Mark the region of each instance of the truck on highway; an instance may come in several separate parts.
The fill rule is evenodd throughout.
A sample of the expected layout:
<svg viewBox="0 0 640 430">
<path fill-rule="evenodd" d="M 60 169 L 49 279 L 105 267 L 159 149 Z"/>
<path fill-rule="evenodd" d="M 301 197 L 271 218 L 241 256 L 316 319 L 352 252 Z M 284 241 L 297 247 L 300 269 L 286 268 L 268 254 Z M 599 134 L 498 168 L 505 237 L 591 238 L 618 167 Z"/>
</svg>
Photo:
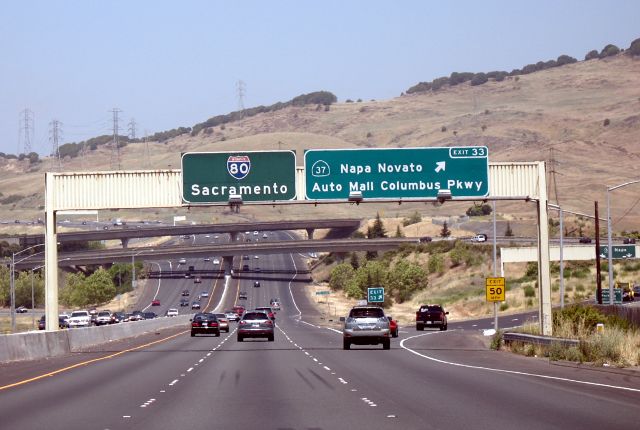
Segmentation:
<svg viewBox="0 0 640 430">
<path fill-rule="evenodd" d="M 430 304 L 428 305 L 421 305 L 416 314 L 416 330 L 422 331 L 426 327 L 437 327 L 442 331 L 447 330 L 448 324 L 446 315 L 450 314 L 442 306 L 437 304 Z"/>
</svg>

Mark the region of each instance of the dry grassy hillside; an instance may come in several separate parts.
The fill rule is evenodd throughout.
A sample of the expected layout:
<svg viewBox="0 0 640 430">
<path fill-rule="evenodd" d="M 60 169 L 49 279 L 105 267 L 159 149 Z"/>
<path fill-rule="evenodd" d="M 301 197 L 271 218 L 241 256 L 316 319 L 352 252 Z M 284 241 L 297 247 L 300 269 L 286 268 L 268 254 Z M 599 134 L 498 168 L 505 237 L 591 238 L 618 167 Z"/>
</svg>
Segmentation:
<svg viewBox="0 0 640 430">
<path fill-rule="evenodd" d="M 594 200 L 599 200 L 603 213 L 606 205 L 605 187 L 640 177 L 638 166 L 640 159 L 640 60 L 620 55 L 604 59 L 577 63 L 474 87 L 464 84 L 437 92 L 398 97 L 391 100 L 334 104 L 329 111 L 317 111 L 315 107 L 294 108 L 263 114 L 203 132 L 195 138 L 187 135 L 162 143 L 150 143 L 148 157 L 142 144 L 132 144 L 121 150 L 123 169 L 180 168 L 180 153 L 186 151 L 213 151 L 295 149 L 301 164 L 304 148 L 390 147 L 487 145 L 491 161 L 526 161 L 555 159 L 558 201 L 568 209 L 592 213 Z M 48 160 L 32 170 L 25 164 L 0 160 L 0 190 L 3 198 L 15 194 L 25 197 L 15 203 L 0 207 L 0 220 L 38 218 L 43 204 L 43 172 L 51 167 Z M 378 210 L 390 217 L 401 216 L 417 208 L 429 215 L 455 215 L 463 213 L 469 204 L 458 203 L 436 208 L 430 205 L 370 205 L 309 208 L 305 207 L 243 208 L 244 216 L 267 219 L 319 216 L 370 216 Z M 64 171 L 109 170 L 110 154 L 105 147 L 82 158 L 63 160 Z M 640 193 L 640 185 L 616 191 L 612 200 L 612 214 L 615 221 L 636 204 Z M 516 215 L 514 220 L 532 217 L 534 206 L 521 203 L 500 203 L 497 211 Z M 638 229 L 640 209 L 635 207 L 616 225 L 616 229 Z M 209 221 L 221 221 L 228 216 L 223 209 L 208 209 L 193 213 Z M 555 200 L 555 191 L 550 186 L 550 197 Z"/>
</svg>

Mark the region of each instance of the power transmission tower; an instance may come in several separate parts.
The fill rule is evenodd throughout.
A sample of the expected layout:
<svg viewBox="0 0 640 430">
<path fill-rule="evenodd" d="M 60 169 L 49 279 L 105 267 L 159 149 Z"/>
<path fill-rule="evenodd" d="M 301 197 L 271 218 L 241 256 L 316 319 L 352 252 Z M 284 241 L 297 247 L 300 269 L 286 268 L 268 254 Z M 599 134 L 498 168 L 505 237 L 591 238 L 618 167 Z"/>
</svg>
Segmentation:
<svg viewBox="0 0 640 430">
<path fill-rule="evenodd" d="M 59 148 L 60 144 L 62 140 L 62 131 L 61 129 L 62 123 L 55 119 L 49 123 L 50 129 L 50 139 L 52 146 L 52 150 L 51 154 L 52 160 L 52 170 L 62 171 L 62 166 Z"/>
<path fill-rule="evenodd" d="M 242 80 L 238 80 L 236 84 L 237 97 L 238 101 L 238 108 L 241 113 L 242 111 L 242 116 L 244 116 L 244 109 L 245 111 L 244 102 L 244 98 L 246 90 L 246 85 Z"/>
<path fill-rule="evenodd" d="M 34 114 L 30 109 L 26 108 L 20 112 L 19 129 L 19 135 L 18 150 L 17 154 L 23 153 L 28 154 L 32 152 L 32 143 L 34 135 Z"/>
<path fill-rule="evenodd" d="M 111 146 L 111 170 L 120 170 L 121 166 L 119 148 L 119 137 L 118 114 L 122 111 L 117 108 L 112 108 L 113 122 L 113 136 Z"/>
<path fill-rule="evenodd" d="M 556 167 L 558 164 L 554 153 L 555 149 L 553 146 L 550 148 L 549 167 L 549 173 L 551 177 L 550 184 L 553 183 L 553 188 L 556 205 L 560 205 L 558 193 L 557 184 L 556 174 L 562 175 L 561 173 L 557 172 Z"/>
<path fill-rule="evenodd" d="M 128 130 L 130 139 L 136 139 L 136 128 L 137 122 L 136 124 L 135 118 L 131 118 L 130 122 L 128 124 Z"/>
</svg>

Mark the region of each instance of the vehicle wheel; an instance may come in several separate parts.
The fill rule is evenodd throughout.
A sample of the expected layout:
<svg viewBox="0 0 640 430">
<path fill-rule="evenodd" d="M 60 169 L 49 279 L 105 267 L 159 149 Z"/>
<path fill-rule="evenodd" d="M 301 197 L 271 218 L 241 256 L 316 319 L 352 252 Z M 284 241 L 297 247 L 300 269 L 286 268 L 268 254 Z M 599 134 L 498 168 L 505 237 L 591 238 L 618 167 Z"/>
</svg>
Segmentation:
<svg viewBox="0 0 640 430">
<path fill-rule="evenodd" d="M 399 336 L 399 333 L 397 329 L 393 334 L 393 337 L 396 338 Z"/>
<path fill-rule="evenodd" d="M 383 342 L 383 349 L 385 350 L 389 350 L 391 345 L 390 339 L 384 339 Z"/>
<path fill-rule="evenodd" d="M 268 341 L 271 342 L 275 341 L 274 340 L 274 335 L 272 335 L 268 337 Z"/>
<path fill-rule="evenodd" d="M 441 332 L 442 331 L 446 331 L 447 329 L 447 325 L 444 325 L 440 327 Z"/>
<path fill-rule="evenodd" d="M 238 336 L 237 339 L 238 342 L 243 342 L 244 338 L 240 336 Z"/>
<path fill-rule="evenodd" d="M 343 350 L 349 350 L 351 345 L 350 341 L 346 339 L 343 339 Z"/>
<path fill-rule="evenodd" d="M 422 325 L 416 325 L 416 330 L 418 331 L 422 331 L 424 330 L 424 326 Z"/>
<path fill-rule="evenodd" d="M 220 336 L 220 331 L 219 331 L 215 333 L 215 336 L 218 337 Z"/>
<path fill-rule="evenodd" d="M 195 337 L 195 333 L 193 332 L 191 332 L 191 337 Z"/>
</svg>

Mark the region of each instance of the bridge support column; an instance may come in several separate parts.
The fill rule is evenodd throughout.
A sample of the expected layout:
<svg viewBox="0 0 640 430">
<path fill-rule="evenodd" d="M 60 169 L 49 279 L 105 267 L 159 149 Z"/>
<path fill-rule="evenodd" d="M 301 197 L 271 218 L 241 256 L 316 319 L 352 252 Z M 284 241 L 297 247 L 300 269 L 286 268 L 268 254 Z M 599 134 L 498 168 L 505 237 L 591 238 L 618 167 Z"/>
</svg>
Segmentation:
<svg viewBox="0 0 640 430">
<path fill-rule="evenodd" d="M 314 233 L 315 229 L 311 228 L 307 228 L 306 230 L 308 237 L 309 240 L 312 240 L 313 238 Z"/>
<path fill-rule="evenodd" d="M 58 299 L 58 264 L 56 211 L 53 208 L 54 194 L 53 173 L 49 172 L 45 174 L 45 322 L 45 327 L 47 331 L 54 331 L 59 330 L 58 323 L 59 308 Z"/>
<path fill-rule="evenodd" d="M 539 296 L 539 322 L 541 334 L 551 336 L 553 331 L 552 320 L 551 292 L 550 269 L 549 239 L 547 198 L 546 175 L 545 163 L 540 161 L 538 169 L 538 182 L 539 198 L 537 202 L 538 228 L 538 274 Z"/>
<path fill-rule="evenodd" d="M 124 249 L 128 248 L 129 238 L 122 238 L 121 240 L 122 246 Z"/>
<path fill-rule="evenodd" d="M 237 239 L 238 235 L 238 232 L 229 232 L 230 240 L 231 243 L 235 243 Z"/>
</svg>

